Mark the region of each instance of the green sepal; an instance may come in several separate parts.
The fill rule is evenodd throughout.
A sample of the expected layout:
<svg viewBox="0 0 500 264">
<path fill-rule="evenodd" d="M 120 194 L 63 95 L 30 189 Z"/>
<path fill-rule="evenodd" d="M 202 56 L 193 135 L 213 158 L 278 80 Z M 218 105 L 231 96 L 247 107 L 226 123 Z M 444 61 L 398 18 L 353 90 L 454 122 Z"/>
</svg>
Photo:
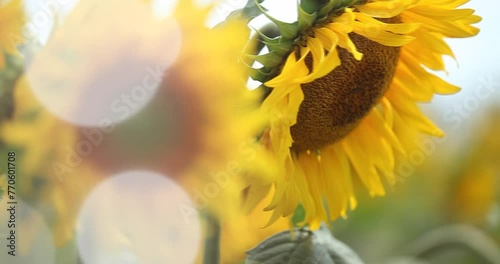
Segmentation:
<svg viewBox="0 0 500 264">
<path fill-rule="evenodd" d="M 257 30 L 256 32 L 260 35 L 260 41 L 264 44 L 266 45 L 270 52 L 276 52 L 274 53 L 281 55 L 279 56 L 283 56 L 289 52 L 294 44 L 293 41 L 284 41 L 282 37 L 269 38 L 264 34 Z"/>
<path fill-rule="evenodd" d="M 301 0 L 300 2 L 300 6 L 304 9 L 303 10 L 310 14 L 316 13 L 320 8 L 320 7 L 324 5 L 329 1 L 327 0 Z"/>
<path fill-rule="evenodd" d="M 265 71 L 265 68 L 256 69 L 254 68 L 250 68 L 249 71 L 249 76 L 254 80 L 259 81 L 263 83 L 270 79 L 271 75 L 271 73 Z"/>
<path fill-rule="evenodd" d="M 274 37 L 270 37 L 264 33 L 263 34 L 262 30 L 257 29 L 253 29 L 255 30 L 257 34 L 259 34 L 261 41 L 267 45 L 268 43 L 271 44 L 278 44 L 283 41 L 282 40 L 281 36 Z"/>
<path fill-rule="evenodd" d="M 300 227 L 304 224 L 306 217 L 306 212 L 304 208 L 300 203 L 295 210 L 291 220 L 292 222 L 293 227 Z"/>
<path fill-rule="evenodd" d="M 293 42 L 283 42 L 275 44 L 271 43 L 264 42 L 270 51 L 270 52 L 274 52 L 279 55 L 280 55 L 282 59 L 283 57 L 284 56 L 289 53 L 293 45 Z"/>
<path fill-rule="evenodd" d="M 312 26 L 316 20 L 318 16 L 319 15 L 315 12 L 313 13 L 309 13 L 303 9 L 302 5 L 299 5 L 298 8 L 298 24 L 299 32 L 303 32 Z"/>
<path fill-rule="evenodd" d="M 254 0 L 248 0 L 247 4 L 242 8 L 234 11 L 230 13 L 227 19 L 227 20 L 238 19 L 243 19 L 248 21 L 258 16 L 263 13 L 259 7 L 258 7 Z M 265 0 L 257 0 L 258 3 L 261 3 Z"/>
<path fill-rule="evenodd" d="M 255 29 L 256 33 L 259 34 L 260 40 L 263 43 L 268 47 L 270 51 L 275 51 L 281 54 L 283 54 L 288 53 L 293 45 L 293 41 L 288 40 L 284 40 L 283 37 L 279 36 L 275 37 L 270 37 L 262 32 L 262 30 L 259 30 Z"/>
<path fill-rule="evenodd" d="M 327 16 L 332 10 L 336 8 L 336 7 L 339 3 L 342 0 L 329 0 L 327 4 L 319 10 L 318 15 L 321 17 Z"/>
<path fill-rule="evenodd" d="M 258 62 L 265 66 L 267 68 L 269 68 L 277 66 L 283 61 L 282 56 L 273 51 L 270 52 L 265 54 L 257 55 L 246 54 L 245 56 Z"/>
<path fill-rule="evenodd" d="M 324 17 L 328 15 L 333 11 L 337 10 L 341 10 L 344 8 L 353 6 L 357 4 L 361 4 L 367 0 L 329 0 L 327 4 L 323 7 L 322 7 L 318 13 L 319 17 Z"/>
<path fill-rule="evenodd" d="M 254 0 L 256 4 L 263 14 L 275 24 L 279 29 L 281 36 L 285 39 L 291 40 L 296 38 L 296 37 L 298 33 L 298 24 L 297 22 L 291 23 L 284 22 L 276 19 L 267 13 L 267 9 L 266 11 L 258 2 L 258 0 Z"/>
</svg>

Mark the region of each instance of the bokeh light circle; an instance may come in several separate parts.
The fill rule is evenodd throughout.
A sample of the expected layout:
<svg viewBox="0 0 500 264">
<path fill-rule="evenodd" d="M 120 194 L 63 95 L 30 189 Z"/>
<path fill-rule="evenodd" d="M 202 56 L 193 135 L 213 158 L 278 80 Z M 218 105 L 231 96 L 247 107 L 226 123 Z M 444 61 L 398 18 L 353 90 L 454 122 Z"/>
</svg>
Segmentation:
<svg viewBox="0 0 500 264">
<path fill-rule="evenodd" d="M 5 194 L 0 202 L 0 232 L 0 242 L 1 246 L 0 255 L 0 263 L 19 264 L 31 263 L 46 264 L 51 264 L 55 263 L 55 245 L 53 239 L 52 233 L 41 214 L 35 209 L 26 203 L 16 197 L 18 204 L 9 204 L 6 202 L 11 201 Z M 11 241 L 15 241 L 15 248 L 9 248 Z M 10 235 L 13 230 L 15 239 L 9 239 Z M 11 218 L 11 212 L 14 212 L 15 218 Z M 9 255 L 9 251 L 12 251 L 15 256 Z"/>
<path fill-rule="evenodd" d="M 111 0 L 105 1 L 81 0 L 68 15 L 60 26 L 56 27 L 47 43 L 33 58 L 27 66 L 26 75 L 34 94 L 47 109 L 56 116 L 74 125 L 97 127 L 121 122 L 133 116 L 145 107 L 154 96 L 162 81 L 164 72 L 174 63 L 180 51 L 182 39 L 180 26 L 175 18 L 169 17 L 159 19 L 153 11 L 152 6 L 146 2 L 133 0 Z"/>
<path fill-rule="evenodd" d="M 84 263 L 88 264 L 131 263 L 193 263 L 198 253 L 201 237 L 201 227 L 196 210 L 185 211 L 185 208 L 195 208 L 191 200 L 184 190 L 172 180 L 163 175 L 148 171 L 129 171 L 114 176 L 97 186 L 86 199 L 79 213 L 76 236 L 79 253 Z"/>
</svg>

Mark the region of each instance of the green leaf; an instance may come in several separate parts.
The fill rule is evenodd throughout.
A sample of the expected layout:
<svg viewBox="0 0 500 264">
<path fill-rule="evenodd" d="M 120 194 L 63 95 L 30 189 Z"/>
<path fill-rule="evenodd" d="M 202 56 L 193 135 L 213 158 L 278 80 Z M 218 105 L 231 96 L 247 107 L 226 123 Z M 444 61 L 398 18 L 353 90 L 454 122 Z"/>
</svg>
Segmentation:
<svg viewBox="0 0 500 264">
<path fill-rule="evenodd" d="M 269 238 L 253 249 L 247 252 L 246 264 L 301 264 L 305 263 L 314 264 L 363 264 L 362 261 L 352 249 L 340 241 L 335 239 L 328 228 L 323 225 L 319 231 L 311 231 L 303 229 L 294 229 L 293 234 L 289 231 L 285 231 L 277 234 Z"/>
</svg>

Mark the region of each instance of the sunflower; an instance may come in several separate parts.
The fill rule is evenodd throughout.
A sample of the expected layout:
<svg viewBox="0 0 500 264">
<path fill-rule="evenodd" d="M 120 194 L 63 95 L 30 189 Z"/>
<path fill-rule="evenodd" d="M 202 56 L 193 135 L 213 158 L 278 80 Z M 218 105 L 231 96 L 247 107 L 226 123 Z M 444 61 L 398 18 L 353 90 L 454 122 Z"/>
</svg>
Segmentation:
<svg viewBox="0 0 500 264">
<path fill-rule="evenodd" d="M 21 32 L 24 26 L 24 22 L 25 22 L 23 6 L 21 0 L 9 0 L 5 1 L 1 0 L 0 3 L 0 69 L 2 69 L 6 66 L 5 57 L 5 53 L 14 55 L 18 54 L 17 47 L 22 41 L 22 37 Z"/>
<path fill-rule="evenodd" d="M 385 184 L 394 184 L 398 178 L 393 169 L 399 158 L 406 158 L 410 146 L 404 138 L 409 134 L 422 133 L 434 136 L 443 136 L 443 132 L 419 111 L 418 103 L 430 102 L 434 94 L 453 94 L 461 89 L 444 81 L 429 71 L 445 71 L 443 56 L 455 56 L 443 39 L 469 37 L 478 34 L 478 29 L 470 25 L 482 20 L 470 9 L 456 9 L 468 0 L 388 0 L 314 1 L 302 0 L 298 7 L 298 20 L 291 24 L 274 19 L 259 4 L 253 4 L 277 26 L 279 34 L 274 38 L 258 32 L 269 53 L 249 57 L 262 64 L 262 68 L 254 69 L 252 77 L 262 83 L 268 94 L 261 106 L 261 112 L 270 118 L 269 125 L 260 140 L 269 149 L 282 172 L 273 178 L 250 185 L 248 192 L 251 200 L 258 200 L 269 192 L 273 192 L 273 201 L 264 209 L 273 211 L 270 224 L 280 217 L 293 214 L 298 205 L 302 205 L 306 212 L 303 224 L 309 224 L 311 228 L 318 228 L 321 222 L 346 216 L 348 209 L 353 210 L 357 205 L 353 184 L 354 177 L 358 178 L 372 196 L 385 196 Z"/>
</svg>

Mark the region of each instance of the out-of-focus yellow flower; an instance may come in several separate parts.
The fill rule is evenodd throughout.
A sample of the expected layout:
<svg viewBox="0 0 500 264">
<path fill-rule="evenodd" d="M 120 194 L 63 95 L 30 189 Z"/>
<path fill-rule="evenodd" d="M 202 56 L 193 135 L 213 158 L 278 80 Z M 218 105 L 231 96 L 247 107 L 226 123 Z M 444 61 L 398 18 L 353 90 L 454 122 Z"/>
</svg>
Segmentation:
<svg viewBox="0 0 500 264">
<path fill-rule="evenodd" d="M 248 45 L 249 29 L 244 21 L 234 21 L 209 30 L 204 24 L 209 10 L 196 8 L 190 1 L 180 1 L 174 15 L 181 30 L 182 46 L 176 60 L 167 70 L 154 100 L 168 104 L 165 109 L 170 112 L 157 115 L 166 117 L 172 114 L 180 120 L 175 126 L 178 131 L 174 151 L 167 149 L 158 156 L 153 160 L 158 164 L 135 164 L 142 169 L 157 169 L 156 165 L 164 163 L 176 166 L 173 177 L 177 179 L 192 196 L 196 208 L 184 208 L 187 214 L 199 210 L 209 211 L 223 220 L 234 235 L 240 223 L 230 220 L 241 217 L 242 192 L 245 186 L 244 171 L 258 172 L 270 171 L 265 165 L 265 155 L 257 154 L 263 149 L 252 140 L 261 130 L 266 118 L 259 115 L 258 104 L 261 93 L 246 89 L 247 68 L 238 61 L 242 52 Z M 23 176 L 20 180 L 21 196 L 28 202 L 36 203 L 47 213 L 50 225 L 54 228 L 57 245 L 62 245 L 72 237 L 75 228 L 74 223 L 80 204 L 90 190 L 109 171 L 98 160 L 108 161 L 114 157 L 102 149 L 107 145 L 104 141 L 117 136 L 120 125 L 111 134 L 106 134 L 103 142 L 75 168 L 67 164 L 70 148 L 74 150 L 78 143 L 88 139 L 81 134 L 82 129 L 59 120 L 40 104 L 30 90 L 28 78 L 24 77 L 19 81 L 15 91 L 16 110 L 12 120 L 4 124 L 1 130 L 1 137 L 8 145 L 22 150 L 19 166 L 23 168 Z M 88 39 L 84 39 L 75 50 L 68 50 L 68 57 L 44 60 L 50 73 L 49 77 L 57 79 L 64 76 L 68 69 L 66 63 L 72 59 L 78 59 L 79 51 L 85 52 Z M 111 55 L 100 58 L 109 66 L 122 63 L 121 58 L 130 52 L 129 42 L 115 39 L 111 42 L 102 42 L 103 49 L 112 49 Z M 78 5 L 66 19 L 67 23 L 78 21 L 88 13 L 95 1 L 88 1 Z M 75 79 L 74 87 L 78 87 L 79 82 L 89 82 L 99 78 L 107 67 L 96 69 L 85 69 L 87 79 Z M 64 49 L 62 35 L 56 31 L 46 48 Z M 139 55 L 149 56 L 152 50 L 142 50 Z M 127 164 L 128 158 L 115 163 Z M 176 164 L 169 159 L 180 161 L 181 165 Z M 42 48 L 41 56 L 47 55 Z"/>
<path fill-rule="evenodd" d="M 24 26 L 25 21 L 25 17 L 22 0 L 2 0 L 0 3 L 0 69 L 3 69 L 5 66 L 5 53 L 14 55 L 18 54 L 17 47 L 23 40 L 22 34 L 22 30 Z"/>
<path fill-rule="evenodd" d="M 181 155 L 192 162 L 178 174 L 182 176 L 179 180 L 192 196 L 197 209 L 209 211 L 220 217 L 223 224 L 233 234 L 239 233 L 240 239 L 244 240 L 251 234 L 240 228 L 241 223 L 237 220 L 246 212 L 242 208 L 244 195 L 242 193 L 252 175 L 263 177 L 274 170 L 268 166 L 267 156 L 262 147 L 255 144 L 254 138 L 260 133 L 267 117 L 259 115 L 258 102 L 262 95 L 257 91 L 250 91 L 244 86 L 249 71 L 239 60 L 243 50 L 249 48 L 247 42 L 250 33 L 245 21 L 231 21 L 210 29 L 204 26 L 208 9 L 202 10 L 194 8 L 185 2 L 180 2 L 174 17 L 179 21 L 183 38 L 183 44 L 177 61 L 167 72 L 161 89 L 169 89 L 182 94 L 189 95 L 189 101 L 182 102 L 179 114 L 184 117 L 187 126 L 183 127 L 184 136 L 180 138 L 179 147 L 174 150 L 182 150 L 183 144 L 189 145 L 196 141 L 195 151 L 186 156 L 180 151 Z"/>
<path fill-rule="evenodd" d="M 25 77 L 21 77 L 17 82 L 14 92 L 15 110 L 13 118 L 4 124 L 1 131 L 2 138 L 7 144 L 17 146 L 23 146 L 23 172 L 30 175 L 37 174 L 41 167 L 46 167 L 46 160 L 51 160 L 57 157 L 63 157 L 65 154 L 65 147 L 76 141 L 76 137 L 75 130 L 72 126 L 61 121 L 54 117 L 40 104 L 32 93 L 28 82 Z M 33 191 L 28 189 L 27 193 Z M 62 144 L 55 144 L 58 142 Z"/>
<path fill-rule="evenodd" d="M 169 149 L 164 145 L 159 145 L 163 150 L 155 153 L 152 163 L 134 163 L 136 152 L 127 148 L 123 159 L 116 159 L 106 146 L 121 135 L 130 119 L 118 124 L 113 132 L 105 135 L 103 139 L 75 170 L 64 163 L 68 158 L 68 147 L 74 150 L 78 143 L 87 140 L 81 132 L 84 128 L 79 128 L 59 120 L 43 107 L 31 93 L 27 78 L 23 78 L 16 88 L 16 112 L 11 122 L 6 123 L 2 129 L 2 139 L 10 146 L 16 146 L 23 150 L 22 166 L 27 174 L 23 178 L 23 193 L 27 200 L 49 205 L 54 208 L 50 217 L 56 231 L 56 237 L 59 246 L 71 238 L 78 206 L 94 184 L 114 166 L 132 165 L 129 169 L 162 169 L 164 164 L 168 172 L 170 166 L 176 167 L 167 175 L 177 179 L 192 196 L 195 208 L 183 208 L 188 217 L 192 212 L 200 210 L 208 211 L 218 216 L 234 234 L 239 227 L 239 222 L 231 220 L 242 216 L 243 190 L 246 186 L 245 171 L 256 175 L 260 172 L 270 171 L 265 165 L 265 155 L 258 155 L 264 149 L 251 140 L 261 132 L 266 117 L 259 115 L 259 92 L 246 89 L 245 83 L 248 69 L 238 61 L 242 52 L 248 45 L 249 30 L 245 21 L 231 21 L 211 30 L 204 25 L 209 9 L 198 9 L 189 2 L 181 1 L 173 15 L 181 29 L 182 42 L 181 49 L 174 63 L 168 67 L 152 104 L 160 105 L 165 112 L 157 113 L 156 117 L 168 118 L 174 116 L 178 122 L 166 124 L 176 130 L 173 149 Z M 39 54 L 37 60 L 42 62 L 41 70 L 47 70 L 46 77 L 56 81 L 68 74 L 76 76 L 70 84 L 75 91 L 83 83 L 92 83 L 102 77 L 109 68 L 128 62 L 122 60 L 131 52 L 129 39 L 114 38 L 108 42 L 96 43 L 86 37 L 95 31 L 104 34 L 99 28 L 89 28 L 84 24 L 79 34 L 71 35 L 63 23 Z M 100 8 L 96 1 L 84 1 L 77 5 L 64 22 L 78 28 L 78 21 L 89 15 L 93 7 Z M 102 46 L 101 68 L 84 68 L 79 62 L 79 55 L 88 53 L 88 45 Z M 163 54 L 151 54 L 153 43 L 149 43 L 137 55 L 149 58 Z M 67 54 L 62 58 L 51 56 L 47 50 L 61 50 L 66 49 Z M 72 36 L 71 41 L 80 44 L 70 49 L 64 45 L 66 33 Z M 81 71 L 76 73 L 69 71 L 71 63 Z M 66 102 L 59 97 L 61 103 L 74 102 L 71 97 Z M 152 28 L 148 33 L 146 37 L 154 36 Z M 39 184 L 50 187 L 40 189 Z M 132 141 L 136 138 L 127 137 L 127 141 Z M 133 29 L 141 29 L 135 23 Z M 167 142 L 170 135 L 164 134 Z M 110 49 L 110 54 L 102 52 Z M 126 26 L 119 30 L 128 30 Z M 67 86 L 60 85 L 61 90 Z M 121 142 L 125 145 L 131 142 Z"/>
<path fill-rule="evenodd" d="M 468 172 L 457 180 L 458 181 L 454 187 L 453 204 L 452 203 L 453 212 L 459 222 L 483 223 L 491 209 L 492 209 L 496 199 L 497 193 L 498 178 L 497 171 L 490 167 L 478 167 Z"/>
<path fill-rule="evenodd" d="M 291 34 L 293 25 L 276 24 L 282 29 L 280 41 L 263 37 L 271 53 L 256 59 L 265 65 L 259 72 L 271 75 L 278 70 L 278 75 L 269 80 L 264 77 L 259 78 L 269 89 L 269 94 L 262 105 L 262 112 L 270 117 L 271 121 L 262 141 L 273 154 L 279 167 L 284 168 L 283 172 L 277 177 L 270 179 L 265 187 L 260 183 L 250 187 L 250 195 L 263 197 L 273 187 L 274 199 L 265 209 L 275 211 L 270 222 L 293 213 L 299 203 L 303 205 L 307 214 L 304 222 L 317 229 L 321 221 L 334 220 L 340 216 L 345 217 L 349 208 L 354 209 L 357 204 L 352 184 L 352 178 L 357 175 L 372 197 L 385 195 L 384 179 L 390 184 L 397 182 L 394 170 L 397 157 L 406 155 L 408 140 L 399 140 L 414 131 L 435 136 L 443 136 L 442 132 L 419 110 L 418 103 L 431 101 L 434 94 L 454 94 L 460 88 L 447 83 L 427 70 L 444 70 L 443 55 L 454 56 L 444 39 L 469 37 L 478 34 L 478 29 L 470 25 L 481 20 L 471 9 L 458 9 L 466 0 L 373 0 L 366 1 L 329 1 L 312 15 L 304 15 L 304 10 L 299 10 L 298 34 Z M 276 64 L 277 54 L 284 54 L 283 62 Z M 284 44 L 288 43 L 288 53 L 283 53 Z"/>
<path fill-rule="evenodd" d="M 56 118 L 40 104 L 32 93 L 26 78 L 22 77 L 18 81 L 14 91 L 15 112 L 13 118 L 3 124 L 0 129 L 0 137 L 9 149 L 19 150 L 17 164 L 18 169 L 17 186 L 17 194 L 20 199 L 40 210 L 53 230 L 56 245 L 61 246 L 73 238 L 75 223 L 79 207 L 91 188 L 101 179 L 101 175 L 89 166 L 83 163 L 73 166 L 71 172 L 63 178 L 59 178 L 54 168 L 54 162 L 66 163 L 69 158 L 68 149 L 75 148 L 77 137 L 77 128 Z"/>
<path fill-rule="evenodd" d="M 483 120 L 476 126 L 473 135 L 474 139 L 464 152 L 467 153 L 466 159 L 461 162 L 454 163 L 457 172 L 450 175 L 453 177 L 453 182 L 449 204 L 449 216 L 455 221 L 477 224 L 485 224 L 489 214 L 493 208 L 495 204 L 499 202 L 500 183 L 499 178 L 500 164 L 498 164 L 498 158 L 500 154 L 500 141 L 498 137 L 498 131 L 500 128 L 500 113 L 499 109 L 493 108 Z"/>
</svg>

